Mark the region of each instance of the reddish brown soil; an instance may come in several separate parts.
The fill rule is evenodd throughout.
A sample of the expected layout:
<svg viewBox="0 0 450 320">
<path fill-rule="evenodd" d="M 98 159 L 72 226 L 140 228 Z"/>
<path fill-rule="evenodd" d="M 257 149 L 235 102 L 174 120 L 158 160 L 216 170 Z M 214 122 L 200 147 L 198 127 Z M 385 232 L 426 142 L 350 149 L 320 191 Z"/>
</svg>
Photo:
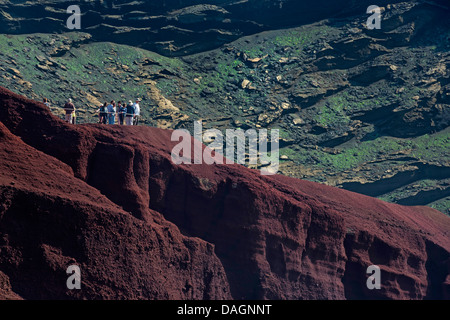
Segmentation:
<svg viewBox="0 0 450 320">
<path fill-rule="evenodd" d="M 0 298 L 7 299 L 354 299 L 448 299 L 450 282 L 450 218 L 428 207 L 404 207 L 328 186 L 281 176 L 261 176 L 259 172 L 236 165 L 174 165 L 169 155 L 176 142 L 171 142 L 171 131 L 147 127 L 128 127 L 93 125 L 71 126 L 56 118 L 42 105 L 0 87 Z M 66 289 L 66 267 L 72 264 L 81 266 L 82 290 Z M 381 290 L 368 290 L 366 268 L 377 264 L 381 269 Z"/>
</svg>

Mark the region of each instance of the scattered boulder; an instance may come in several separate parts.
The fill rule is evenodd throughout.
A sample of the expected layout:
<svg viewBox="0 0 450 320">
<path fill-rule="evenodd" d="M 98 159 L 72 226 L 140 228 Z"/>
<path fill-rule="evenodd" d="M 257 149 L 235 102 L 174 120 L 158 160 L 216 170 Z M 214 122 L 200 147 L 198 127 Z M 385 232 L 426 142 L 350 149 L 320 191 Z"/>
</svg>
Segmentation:
<svg viewBox="0 0 450 320">
<path fill-rule="evenodd" d="M 10 67 L 5 70 L 13 75 L 18 76 L 16 77 L 21 77 L 21 73 L 18 69 Z"/>
<path fill-rule="evenodd" d="M 246 79 L 244 79 L 241 84 L 241 88 L 244 89 L 248 88 L 251 83 L 252 82 Z"/>
</svg>

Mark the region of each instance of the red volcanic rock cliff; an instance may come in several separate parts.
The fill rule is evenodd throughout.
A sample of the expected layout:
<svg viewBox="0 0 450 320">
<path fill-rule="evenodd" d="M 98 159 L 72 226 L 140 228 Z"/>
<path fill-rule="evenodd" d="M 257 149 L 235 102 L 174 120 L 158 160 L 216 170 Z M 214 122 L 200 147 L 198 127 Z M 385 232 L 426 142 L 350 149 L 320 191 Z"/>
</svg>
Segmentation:
<svg viewBox="0 0 450 320">
<path fill-rule="evenodd" d="M 141 126 L 137 127 L 104 126 L 96 124 L 72 126 L 54 117 L 43 105 L 0 88 L 0 299 L 342 299 L 448 299 L 450 282 L 450 218 L 428 207 L 404 207 L 336 188 L 281 176 L 261 176 L 259 172 L 239 165 L 174 165 L 169 155 L 176 142 L 171 142 L 171 131 Z M 66 289 L 66 268 L 73 263 L 81 268 L 82 290 Z M 374 264 L 381 268 L 381 290 L 368 290 L 366 268 Z"/>
</svg>

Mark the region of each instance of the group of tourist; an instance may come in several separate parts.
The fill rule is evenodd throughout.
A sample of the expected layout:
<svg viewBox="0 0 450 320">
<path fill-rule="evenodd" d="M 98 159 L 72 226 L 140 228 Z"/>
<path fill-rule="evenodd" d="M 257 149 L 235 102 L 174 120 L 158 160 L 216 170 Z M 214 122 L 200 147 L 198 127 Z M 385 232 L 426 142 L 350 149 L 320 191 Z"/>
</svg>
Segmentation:
<svg viewBox="0 0 450 320">
<path fill-rule="evenodd" d="M 140 104 L 141 99 L 137 98 L 133 104 L 133 100 L 129 100 L 127 104 L 120 101 L 116 103 L 113 99 L 109 104 L 105 102 L 104 104 L 100 105 L 98 111 L 97 109 L 99 119 L 98 123 L 105 124 L 116 124 L 116 118 L 119 125 L 138 125 L 140 116 Z M 75 124 L 76 114 L 74 105 L 70 97 L 64 106 L 65 114 L 65 121 L 68 123 Z M 43 102 L 46 106 L 50 108 L 50 104 L 47 98 L 43 98 Z"/>
<path fill-rule="evenodd" d="M 109 104 L 105 103 L 99 107 L 98 111 L 99 115 L 99 123 L 106 124 L 115 124 L 117 119 L 119 125 L 138 125 L 140 116 L 140 106 L 139 104 L 141 100 L 137 98 L 134 103 L 130 99 L 127 104 L 120 101 L 116 103 L 113 99 Z"/>
</svg>

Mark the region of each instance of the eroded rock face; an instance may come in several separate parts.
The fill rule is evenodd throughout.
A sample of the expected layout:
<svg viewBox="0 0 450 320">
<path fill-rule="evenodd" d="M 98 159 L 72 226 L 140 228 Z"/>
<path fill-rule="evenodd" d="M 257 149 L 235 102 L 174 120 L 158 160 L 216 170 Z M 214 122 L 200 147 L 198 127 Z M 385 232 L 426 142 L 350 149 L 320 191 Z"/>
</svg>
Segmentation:
<svg viewBox="0 0 450 320">
<path fill-rule="evenodd" d="M 205 1 L 200 2 L 191 0 L 173 1 L 164 0 L 132 2 L 122 0 L 120 1 L 85 1 L 80 4 L 83 31 L 92 34 L 94 41 L 109 41 L 141 47 L 167 55 L 178 56 L 208 50 L 214 48 L 243 36 L 267 30 L 300 25 L 343 14 L 351 14 L 357 12 L 365 13 L 366 8 L 373 3 L 367 0 L 355 2 L 348 0 L 339 2 L 326 0 L 320 0 L 310 3 L 295 0 Z M 44 33 L 63 32 L 67 31 L 66 22 L 69 16 L 66 12 L 68 5 L 65 1 L 19 1 L 0 3 L 0 32 L 8 34 L 22 34 L 40 32 Z M 376 4 L 381 6 L 399 1 L 380 1 Z"/>
<path fill-rule="evenodd" d="M 170 141 L 171 131 L 147 127 L 124 127 L 93 125 L 69 126 L 53 116 L 43 105 L 0 89 L 0 139 L 2 154 L 0 177 L 0 248 L 2 252 L 0 260 L 1 298 L 41 298 L 200 299 L 401 299 L 448 298 L 448 274 L 450 217 L 428 207 L 404 207 L 336 188 L 282 176 L 261 176 L 259 172 L 236 165 L 173 165 L 169 155 L 175 143 Z M 65 289 L 65 268 L 71 264 L 79 264 L 85 272 L 84 289 L 75 294 Z M 381 289 L 372 291 L 366 288 L 366 268 L 377 264 L 381 269 Z M 29 270 L 40 273 L 39 280 Z"/>
<path fill-rule="evenodd" d="M 109 146 L 98 141 L 93 149 L 92 136 L 55 125 L 53 133 L 39 129 L 41 142 L 53 145 L 47 152 L 57 151 L 60 144 L 59 158 L 78 158 L 72 165 L 85 168 L 75 173 L 69 165 L 28 145 L 6 127 L 5 122 L 14 130 L 28 130 L 12 124 L 31 120 L 34 116 L 48 124 L 42 109 L 29 105 L 22 100 L 2 94 L 2 111 L 18 111 L 10 114 L 12 121 L 8 121 L 4 112 L 0 126 L 0 142 L 2 153 L 0 164 L 0 299 L 227 299 L 231 297 L 225 272 L 214 251 L 213 245 L 197 238 L 183 236 L 178 228 L 138 201 L 139 186 L 131 185 L 129 174 L 141 175 L 139 163 L 132 168 L 125 167 L 129 154 L 119 157 L 120 146 Z M 68 290 L 66 286 L 66 268 L 71 265 L 80 266 L 82 278 L 82 290 Z M 100 180 L 103 188 L 99 191 L 77 177 L 84 176 L 94 187 Z M 122 208 L 100 192 L 105 192 L 111 199 L 122 199 Z M 128 148 L 136 160 L 145 161 L 139 157 L 139 152 Z M 123 179 L 116 180 L 116 172 L 125 172 Z M 139 212 L 140 219 L 136 219 L 128 211 Z M 58 135 L 61 143 L 48 142 Z M 38 144 L 40 140 L 28 140 L 30 144 Z M 88 153 L 80 152 L 83 145 Z M 116 186 L 116 191 L 105 186 Z M 64 154 L 71 149 L 76 153 Z M 107 160 L 97 155 L 109 156 Z M 71 137 L 64 135 L 71 130 Z M 20 105 L 29 110 L 20 109 Z M 103 165 L 95 166 L 100 161 Z M 108 160 L 115 159 L 114 164 Z"/>
</svg>

